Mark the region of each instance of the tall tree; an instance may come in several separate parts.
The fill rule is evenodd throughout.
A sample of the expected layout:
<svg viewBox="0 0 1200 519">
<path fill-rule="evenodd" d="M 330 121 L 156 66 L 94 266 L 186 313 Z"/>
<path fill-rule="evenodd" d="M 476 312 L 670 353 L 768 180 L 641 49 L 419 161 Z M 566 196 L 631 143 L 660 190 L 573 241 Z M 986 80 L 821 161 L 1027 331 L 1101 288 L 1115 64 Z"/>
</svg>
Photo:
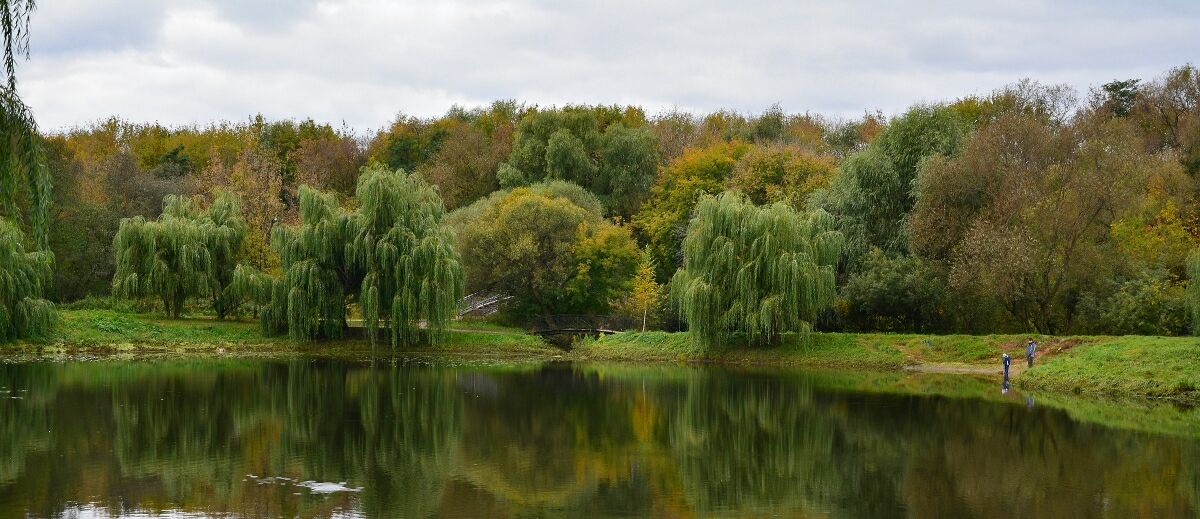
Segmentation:
<svg viewBox="0 0 1200 519">
<path fill-rule="evenodd" d="M 463 291 L 462 267 L 450 231 L 441 224 L 445 209 L 436 191 L 419 176 L 407 174 L 400 170 L 394 171 L 375 165 L 364 170 L 356 191 L 357 208 L 351 226 L 353 234 L 348 247 L 348 260 L 363 273 L 359 296 L 369 337 L 374 344 L 380 325 L 388 325 L 393 347 L 426 338 L 431 343 L 437 342 L 453 316 Z M 425 322 L 425 333 L 418 325 Z"/>
<path fill-rule="evenodd" d="M 503 293 L 513 297 L 510 310 L 517 317 L 543 314 L 604 313 L 619 296 L 627 292 L 637 264 L 638 250 L 629 230 L 604 220 L 602 206 L 595 196 L 579 186 L 561 181 L 553 181 L 499 192 L 455 212 L 449 218 L 457 233 L 470 289 Z"/>
<path fill-rule="evenodd" d="M 804 215 L 781 203 L 758 207 L 733 192 L 715 196 L 705 196 L 698 205 L 684 243 L 684 264 L 671 281 L 671 291 L 692 334 L 700 342 L 709 346 L 722 345 L 738 334 L 751 345 L 776 342 L 784 332 L 808 332 L 818 314 L 833 303 L 835 295 L 835 267 L 843 242 L 842 234 L 834 230 L 833 218 L 821 211 Z"/>
<path fill-rule="evenodd" d="M 140 216 L 121 220 L 113 247 L 116 258 L 116 273 L 113 280 L 113 296 L 123 298 L 158 297 L 170 318 L 178 318 L 187 299 L 208 294 L 210 289 L 211 258 L 205 229 L 198 221 L 201 212 L 196 199 L 170 195 L 165 198 L 163 214 L 156 220 L 147 220 Z"/>
<path fill-rule="evenodd" d="M 238 298 L 233 286 L 235 268 L 243 255 L 243 249 L 247 232 L 247 225 L 242 215 L 240 197 L 227 191 L 219 191 L 211 205 L 202 214 L 201 223 L 205 237 L 207 250 L 210 258 L 209 291 L 213 309 L 218 319 L 223 319 L 229 314 L 237 310 Z"/>
<path fill-rule="evenodd" d="M 1079 297 L 1113 272 L 1121 253 L 1112 240 L 1113 225 L 1131 212 L 1139 209 L 1150 192 L 1186 184 L 1180 168 L 1169 156 L 1147 154 L 1137 143 L 1126 120 L 1087 116 L 1062 127 L 1029 115 L 1007 114 L 975 134 L 958 158 L 930 160 L 917 183 L 921 198 L 911 217 L 913 248 L 925 257 L 948 262 L 951 288 L 999 304 L 1020 327 L 1050 334 L 1070 328 Z"/>
<path fill-rule="evenodd" d="M 235 267 L 240 258 L 246 229 L 240 210 L 240 201 L 232 193 L 222 192 L 207 209 L 202 209 L 199 198 L 170 195 L 164 198 L 164 210 L 157 220 L 147 220 L 140 216 L 121 220 L 113 246 L 116 258 L 116 273 L 113 280 L 113 293 L 115 297 L 131 298 L 158 297 L 169 317 L 178 318 L 187 299 L 209 296 L 214 310 L 220 320 L 237 307 L 232 287 Z"/>
<path fill-rule="evenodd" d="M 939 155 L 954 156 L 960 148 L 969 128 L 962 116 L 948 106 L 915 106 L 891 123 L 869 147 L 844 161 L 830 188 L 822 197 L 820 205 L 837 217 L 847 240 L 847 256 L 852 268 L 874 246 L 890 253 L 905 252 L 908 246 L 904 225 L 906 217 L 916 201 L 913 185 L 920 164 L 929 157 Z"/>
<path fill-rule="evenodd" d="M 274 279 L 242 266 L 234 279 L 239 292 L 250 295 L 267 305 L 261 315 L 265 333 L 271 334 L 286 333 L 295 340 L 341 337 L 346 326 L 347 304 L 359 302 L 370 339 L 374 343 L 382 326 L 390 327 L 392 347 L 422 339 L 433 344 L 440 340 L 462 293 L 462 268 L 450 234 L 441 226 L 444 209 L 436 191 L 417 176 L 378 165 L 366 168 L 359 178 L 356 193 L 357 208 L 352 211 L 341 208 L 335 195 L 300 187 L 300 225 L 280 227 L 274 232 L 273 246 L 280 256 L 282 275 Z"/>
<path fill-rule="evenodd" d="M 35 0 L 0 0 L 0 34 L 4 41 L 4 67 L 7 78 L 6 84 L 0 87 L 0 277 L 7 281 L 0 286 L 0 343 L 16 338 L 41 336 L 47 334 L 55 322 L 53 306 L 44 299 L 44 287 L 51 279 L 52 254 L 49 250 L 49 212 L 51 201 L 51 177 L 46 165 L 41 137 L 31 110 L 20 98 L 16 89 L 16 58 L 20 55 L 28 56 L 30 17 L 36 6 Z M 27 193 L 31 200 L 31 222 L 37 251 L 29 254 L 24 251 L 24 236 L 15 222 L 19 222 L 18 209 L 21 193 Z"/>
<path fill-rule="evenodd" d="M 564 180 L 578 184 L 595 194 L 605 203 L 609 213 L 628 218 L 637 210 L 655 177 L 659 160 L 658 143 L 640 110 L 627 109 L 622 112 L 618 107 L 594 106 L 570 106 L 560 109 L 542 110 L 526 115 L 519 124 L 507 166 L 498 177 L 504 188 L 527 185 L 550 179 Z"/>
</svg>

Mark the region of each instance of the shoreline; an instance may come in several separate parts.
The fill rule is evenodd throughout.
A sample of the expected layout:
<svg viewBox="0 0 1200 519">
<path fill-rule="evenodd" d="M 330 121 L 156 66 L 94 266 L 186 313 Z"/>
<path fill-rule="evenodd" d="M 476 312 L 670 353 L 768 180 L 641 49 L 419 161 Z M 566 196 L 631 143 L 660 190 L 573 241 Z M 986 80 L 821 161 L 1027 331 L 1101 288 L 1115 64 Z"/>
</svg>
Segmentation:
<svg viewBox="0 0 1200 519">
<path fill-rule="evenodd" d="M 670 363 L 833 369 L 872 372 L 911 372 L 1002 379 L 1001 353 L 1012 354 L 1011 379 L 1015 388 L 1061 393 L 1176 401 L 1191 404 L 1200 403 L 1200 339 L 1194 337 L 1094 336 L 1064 337 L 1031 336 L 1041 344 L 1034 368 L 1026 369 L 1023 355 L 1025 335 L 993 335 L 981 336 L 866 333 L 814 333 L 807 336 L 786 335 L 779 345 L 753 348 L 737 347 L 707 349 L 692 343 L 686 333 L 629 332 L 579 340 L 568 350 L 558 348 L 527 332 L 486 323 L 466 322 L 450 328 L 443 342 L 435 346 L 393 348 L 385 342 L 372 347 L 364 337 L 299 344 L 286 338 L 262 337 L 256 322 L 203 319 L 166 320 L 156 316 L 100 310 L 64 311 L 59 334 L 47 341 L 0 345 L 0 362 L 95 360 L 144 360 L 230 358 L 287 358 L 291 357 L 444 359 L 460 361 Z"/>
</svg>

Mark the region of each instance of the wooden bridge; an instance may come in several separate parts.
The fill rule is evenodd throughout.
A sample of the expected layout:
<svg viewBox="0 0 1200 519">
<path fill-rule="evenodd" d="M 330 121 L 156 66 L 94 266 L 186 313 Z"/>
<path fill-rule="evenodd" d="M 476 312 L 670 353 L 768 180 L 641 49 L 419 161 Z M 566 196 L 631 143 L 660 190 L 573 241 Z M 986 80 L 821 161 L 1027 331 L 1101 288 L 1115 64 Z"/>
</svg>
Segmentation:
<svg viewBox="0 0 1200 519">
<path fill-rule="evenodd" d="M 527 320 L 524 327 L 532 333 L 540 336 L 610 334 L 621 333 L 631 328 L 634 324 L 631 318 L 624 316 L 596 315 L 545 315 L 531 318 Z"/>
</svg>

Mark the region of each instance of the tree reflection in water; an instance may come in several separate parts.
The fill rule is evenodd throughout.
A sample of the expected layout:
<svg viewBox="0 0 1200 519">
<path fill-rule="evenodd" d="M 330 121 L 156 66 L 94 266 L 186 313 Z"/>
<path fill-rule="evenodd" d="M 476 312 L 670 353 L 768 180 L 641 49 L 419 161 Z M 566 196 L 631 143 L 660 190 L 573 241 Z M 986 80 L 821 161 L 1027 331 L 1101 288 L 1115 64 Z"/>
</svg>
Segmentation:
<svg viewBox="0 0 1200 519">
<path fill-rule="evenodd" d="M 1200 422 L 1200 410 L 1177 407 L 1129 407 L 1093 401 L 1058 403 L 1086 421 L 1055 408 L 1056 398 L 1027 410 L 1019 394 L 999 400 L 989 383 L 975 395 L 921 396 L 843 388 L 880 385 L 856 375 L 736 371 L 716 368 L 591 366 L 455 367 L 383 362 L 287 361 L 229 361 L 0 364 L 0 517 L 56 517 L 85 506 L 113 513 L 178 511 L 260 517 L 558 516 L 562 517 L 699 516 L 978 517 L 1195 516 L 1200 498 L 1200 436 L 1133 431 L 1095 423 L 1124 414 L 1120 422 L 1163 423 L 1184 431 Z M 363 491 L 316 494 L 294 483 L 308 480 L 341 484 Z M 972 393 L 969 379 L 952 380 L 961 393 Z"/>
</svg>

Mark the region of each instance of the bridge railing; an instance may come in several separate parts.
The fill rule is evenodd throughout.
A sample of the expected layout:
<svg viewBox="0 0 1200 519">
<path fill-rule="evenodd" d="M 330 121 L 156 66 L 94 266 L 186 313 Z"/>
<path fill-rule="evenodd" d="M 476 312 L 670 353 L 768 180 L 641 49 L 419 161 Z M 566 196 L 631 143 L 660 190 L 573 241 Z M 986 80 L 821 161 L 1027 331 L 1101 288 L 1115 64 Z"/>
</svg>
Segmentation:
<svg viewBox="0 0 1200 519">
<path fill-rule="evenodd" d="M 470 315 L 475 316 L 488 316 L 494 314 L 504 302 L 513 298 L 505 294 L 486 292 L 477 292 L 466 296 L 459 301 L 457 312 L 458 316 L 461 317 Z"/>
</svg>

